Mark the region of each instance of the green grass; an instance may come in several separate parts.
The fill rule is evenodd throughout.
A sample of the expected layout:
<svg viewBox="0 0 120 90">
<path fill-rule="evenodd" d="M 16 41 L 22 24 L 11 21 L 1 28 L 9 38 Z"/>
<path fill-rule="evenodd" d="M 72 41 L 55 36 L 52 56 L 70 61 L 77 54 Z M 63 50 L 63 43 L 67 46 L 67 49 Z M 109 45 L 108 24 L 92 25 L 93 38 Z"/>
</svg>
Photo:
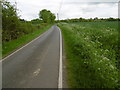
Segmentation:
<svg viewBox="0 0 120 90">
<path fill-rule="evenodd" d="M 32 33 L 24 35 L 19 38 L 15 40 L 13 40 L 9 42 L 4 42 L 2 46 L 2 57 L 4 57 L 8 55 L 20 47 L 24 45 L 32 40 L 37 37 L 41 34 L 48 30 L 52 25 L 49 25 L 41 29 L 37 30 L 36 30 Z"/>
<path fill-rule="evenodd" d="M 68 84 L 70 88 L 118 88 L 119 84 L 118 83 L 118 68 L 116 64 L 116 63 L 118 60 L 117 56 L 118 52 L 118 33 L 117 28 L 118 23 L 116 22 L 82 22 L 78 23 L 61 23 L 57 25 L 61 28 L 64 39 L 65 45 L 65 49 L 67 60 L 67 66 L 68 80 Z"/>
</svg>

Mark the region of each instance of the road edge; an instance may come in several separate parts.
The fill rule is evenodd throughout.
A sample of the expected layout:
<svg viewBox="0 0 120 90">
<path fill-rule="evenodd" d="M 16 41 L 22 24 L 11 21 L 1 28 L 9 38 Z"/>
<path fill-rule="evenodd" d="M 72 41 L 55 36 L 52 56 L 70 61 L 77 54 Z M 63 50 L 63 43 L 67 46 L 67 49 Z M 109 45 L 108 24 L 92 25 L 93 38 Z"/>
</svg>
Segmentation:
<svg viewBox="0 0 120 90">
<path fill-rule="evenodd" d="M 58 88 L 62 88 L 62 36 L 60 28 L 57 26 L 59 30 L 60 34 L 60 56 L 59 69 L 59 73 L 58 84 Z"/>
<path fill-rule="evenodd" d="M 25 47 L 37 40 L 37 39 L 41 37 L 48 32 L 49 28 L 48 30 L 42 34 L 31 41 L 24 45 L 20 48 L 15 51 L 9 55 L 5 57 L 1 60 L 0 61 L 1 62 L 2 62 L 16 53 L 21 50 Z M 50 27 L 50 29 L 54 26 L 54 25 Z"/>
</svg>

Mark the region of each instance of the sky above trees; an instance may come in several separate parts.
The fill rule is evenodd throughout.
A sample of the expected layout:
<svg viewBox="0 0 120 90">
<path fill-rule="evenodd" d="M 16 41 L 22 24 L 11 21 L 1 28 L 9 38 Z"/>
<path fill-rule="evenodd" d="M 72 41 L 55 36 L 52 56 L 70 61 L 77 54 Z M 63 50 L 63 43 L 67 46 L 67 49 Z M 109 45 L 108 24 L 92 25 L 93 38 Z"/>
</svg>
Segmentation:
<svg viewBox="0 0 120 90">
<path fill-rule="evenodd" d="M 34 18 L 39 18 L 39 14 L 38 16 L 40 10 L 44 9 L 48 9 L 49 10 L 57 16 L 58 11 L 59 13 L 59 19 L 67 19 L 83 17 L 84 18 L 92 18 L 96 17 L 103 18 L 112 17 L 117 18 L 118 16 L 118 1 L 120 0 L 7 0 L 11 2 L 11 3 L 16 2 L 17 2 L 17 7 L 19 10 L 18 12 L 22 19 L 29 20 L 36 19 Z"/>
</svg>

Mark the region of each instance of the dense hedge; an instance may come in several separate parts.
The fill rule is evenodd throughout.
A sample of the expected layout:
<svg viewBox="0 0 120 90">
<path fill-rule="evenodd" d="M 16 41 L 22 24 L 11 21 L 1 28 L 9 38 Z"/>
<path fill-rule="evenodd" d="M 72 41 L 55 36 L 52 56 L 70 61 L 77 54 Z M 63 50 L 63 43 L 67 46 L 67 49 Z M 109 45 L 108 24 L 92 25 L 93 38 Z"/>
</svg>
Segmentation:
<svg viewBox="0 0 120 90">
<path fill-rule="evenodd" d="M 28 21 L 30 22 L 23 20 L 21 20 L 17 13 L 17 8 L 15 8 L 16 6 L 16 4 L 10 4 L 10 2 L 3 0 L 2 3 L 2 28 L 3 26 L 2 30 L 3 28 L 2 33 L 2 39 L 3 43 L 6 42 L 16 39 L 22 36 L 23 35 L 31 33 L 36 30 L 40 29 L 46 26 L 48 24 L 43 23 L 39 20 L 38 19 L 37 23 L 34 24 L 33 21 Z"/>
</svg>

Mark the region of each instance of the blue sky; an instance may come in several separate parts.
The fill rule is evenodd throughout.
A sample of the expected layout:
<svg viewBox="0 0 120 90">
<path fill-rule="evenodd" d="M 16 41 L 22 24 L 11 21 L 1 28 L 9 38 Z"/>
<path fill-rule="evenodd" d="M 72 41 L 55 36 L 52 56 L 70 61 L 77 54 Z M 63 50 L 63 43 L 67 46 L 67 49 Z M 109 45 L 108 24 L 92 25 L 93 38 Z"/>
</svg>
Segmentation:
<svg viewBox="0 0 120 90">
<path fill-rule="evenodd" d="M 17 7 L 19 10 L 18 12 L 22 19 L 29 20 L 31 20 L 39 17 L 38 15 L 39 11 L 43 9 L 47 9 L 49 10 L 56 15 L 57 15 L 58 11 L 59 13 L 59 18 L 62 19 L 81 18 L 79 17 L 88 18 L 92 18 L 97 17 L 102 18 L 113 17 L 117 18 L 118 16 L 118 1 L 120 0 L 7 0 L 9 1 L 13 3 L 13 2 L 17 2 Z"/>
</svg>

